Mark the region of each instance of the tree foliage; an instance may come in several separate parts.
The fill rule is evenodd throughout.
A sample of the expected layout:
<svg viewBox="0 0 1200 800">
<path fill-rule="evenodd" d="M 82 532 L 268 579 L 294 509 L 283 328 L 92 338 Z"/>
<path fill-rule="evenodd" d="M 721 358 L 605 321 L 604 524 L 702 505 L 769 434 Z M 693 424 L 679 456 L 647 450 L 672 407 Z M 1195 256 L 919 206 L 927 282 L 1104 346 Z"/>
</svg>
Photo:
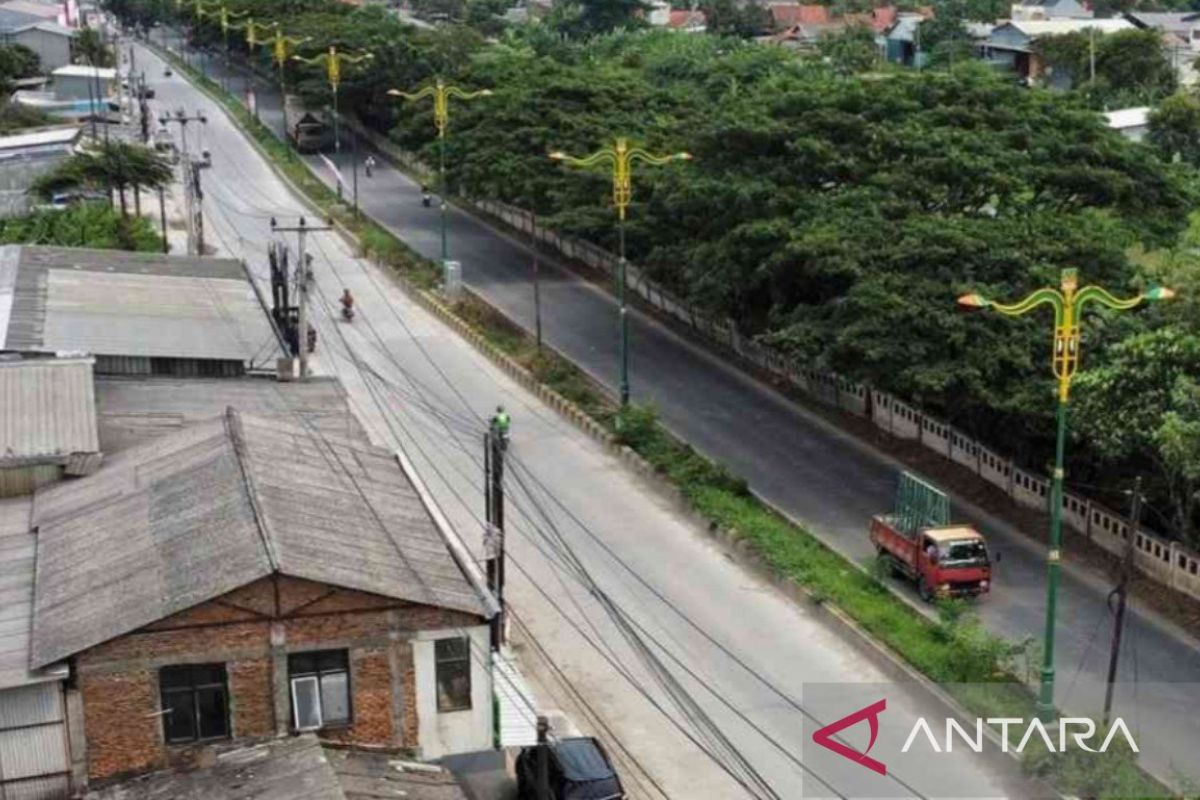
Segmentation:
<svg viewBox="0 0 1200 800">
<path fill-rule="evenodd" d="M 1177 93 L 1166 98 L 1150 113 L 1148 139 L 1161 153 L 1168 160 L 1179 158 L 1193 165 L 1200 166 L 1200 98 L 1191 93 Z"/>
<path fill-rule="evenodd" d="M 82 29 L 78 32 L 72 42 L 72 50 L 74 58 L 78 62 L 97 67 L 115 67 L 115 58 L 113 52 L 105 43 L 99 30 L 91 27 Z"/>
<path fill-rule="evenodd" d="M 979 438 L 1000 444 L 1027 465 L 1042 469 L 1052 448 L 1053 384 L 1047 362 L 1048 319 L 1036 315 L 1015 320 L 962 315 L 954 305 L 955 294 L 973 287 L 998 298 L 1015 298 L 1057 280 L 1066 266 L 1117 293 L 1134 293 L 1146 280 L 1128 254 L 1175 245 L 1195 200 L 1191 168 L 1165 162 L 1153 148 L 1129 142 L 1107 127 L 1087 95 L 1021 88 L 974 62 L 922 73 L 874 68 L 864 74 L 866 36 L 826 43 L 828 62 L 719 35 L 699 36 L 631 29 L 573 38 L 562 31 L 597 33 L 633 10 L 624 3 L 606 6 L 603 24 L 584 23 L 585 7 L 560 3 L 550 23 L 508 31 L 490 46 L 464 25 L 414 32 L 380 9 L 316 0 L 254 0 L 256 20 L 281 19 L 288 34 L 314 37 L 301 51 L 313 55 L 332 45 L 375 52 L 371 68 L 346 71 L 341 104 L 410 150 L 435 160 L 437 143 L 427 104 L 397 103 L 385 94 L 388 87 L 416 88 L 438 73 L 466 88 L 492 88 L 493 97 L 453 106 L 446 148 L 450 182 L 458 190 L 535 209 L 541 222 L 615 249 L 610 177 L 604 170 L 567 169 L 545 157 L 552 149 L 586 155 L 622 135 L 654 152 L 691 151 L 693 163 L 636 168 L 627 234 L 630 255 L 654 278 L 704 313 L 732 321 L 743 335 L 771 343 L 805 363 L 843 373 L 915 402 Z M 1098 85 L 1111 93 L 1168 91 L 1160 47 L 1135 32 L 1098 37 Z M 1114 347 L 1148 332 L 1151 318 L 1139 312 L 1088 331 L 1088 363 L 1137 366 Z M 1127 468 L 1157 443 L 1117 456 L 1083 442 L 1072 448 L 1074 474 L 1086 475 L 1117 457 Z M 1191 409 L 1183 395 L 1170 407 L 1182 422 L 1157 425 L 1177 448 L 1188 442 Z M 319 69 L 293 65 L 290 76 L 304 93 L 327 93 Z M 979 3 L 947 10 L 951 22 L 987 12 Z M 1078 69 L 1078 42 L 1060 49 Z M 230 0 L 231 10 L 248 10 L 251 0 Z M 1171 324 L 1190 330 L 1191 317 L 1179 316 Z M 156 0 L 113 0 L 114 5 L 149 4 Z"/>
<path fill-rule="evenodd" d="M 26 215 L 0 219 L 0 244 L 29 244 L 106 249 L 122 249 L 149 252 L 161 251 L 162 241 L 148 220 L 138 217 L 130 219 L 121 218 L 106 202 L 81 204 L 65 210 L 39 210 Z"/>
<path fill-rule="evenodd" d="M 118 192 L 122 218 L 129 218 L 126 193 L 131 190 L 156 189 L 169 185 L 173 178 L 173 169 L 164 156 L 147 147 L 118 140 L 98 143 L 76 154 L 59 165 L 55 170 L 40 177 L 30 189 L 31 193 L 44 197 L 70 189 L 85 188 Z"/>
<path fill-rule="evenodd" d="M 1052 70 L 1052 80 L 1061 85 L 1064 81 L 1084 93 L 1096 107 L 1116 107 L 1146 105 L 1170 94 L 1176 87 L 1176 72 L 1165 49 L 1159 30 L 1126 30 L 1108 34 L 1077 32 L 1040 38 L 1034 43 L 1035 51 Z M 1095 80 L 1090 77 L 1094 48 Z"/>
</svg>

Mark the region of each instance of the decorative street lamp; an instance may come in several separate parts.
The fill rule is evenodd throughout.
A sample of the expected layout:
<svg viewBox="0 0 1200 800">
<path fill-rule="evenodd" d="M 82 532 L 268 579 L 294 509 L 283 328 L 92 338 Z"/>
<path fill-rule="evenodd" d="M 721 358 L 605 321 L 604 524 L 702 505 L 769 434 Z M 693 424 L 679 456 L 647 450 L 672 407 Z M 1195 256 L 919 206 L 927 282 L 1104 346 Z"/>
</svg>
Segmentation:
<svg viewBox="0 0 1200 800">
<path fill-rule="evenodd" d="M 293 56 L 293 60 L 309 64 L 324 64 L 326 68 L 326 76 L 332 92 L 334 123 L 335 149 L 335 159 L 340 170 L 340 140 L 338 91 L 341 80 L 341 66 L 343 62 L 350 64 L 357 64 L 374 59 L 373 53 L 365 52 L 355 55 L 338 52 L 335 46 L 329 46 L 328 52 L 312 58 L 306 58 L 299 56 Z M 340 200 L 342 196 L 342 181 L 339 174 L 337 178 L 337 195 Z"/>
<path fill-rule="evenodd" d="M 1041 288 L 1017 303 L 1007 305 L 994 302 L 976 293 L 966 294 L 958 298 L 958 305 L 970 309 L 989 309 L 1011 317 L 1021 316 L 1044 304 L 1052 306 L 1054 313 L 1054 333 L 1052 353 L 1052 370 L 1057 379 L 1056 444 L 1050 503 L 1051 523 L 1047 560 L 1048 584 L 1040 691 L 1037 706 L 1039 717 L 1050 722 L 1054 713 L 1054 655 L 1057 591 L 1060 571 L 1065 437 L 1070 384 L 1078 368 L 1080 357 L 1080 324 L 1083 307 L 1092 302 L 1117 311 L 1129 310 L 1145 302 L 1168 300 L 1176 294 L 1166 287 L 1154 287 L 1130 299 L 1119 299 L 1096 285 L 1079 289 L 1076 269 L 1063 269 L 1061 276 L 1061 289 Z"/>
<path fill-rule="evenodd" d="M 630 148 L 626 138 L 616 138 L 614 146 L 602 149 L 588 156 L 579 158 L 570 156 L 560 151 L 551 153 L 549 158 L 579 167 L 588 167 L 604 164 L 611 165 L 613 201 L 618 213 L 619 245 L 619 264 L 618 277 L 620 344 L 620 401 L 623 408 L 629 403 L 628 347 L 628 326 L 626 296 L 626 279 L 627 267 L 625 239 L 625 219 L 632 197 L 632 164 L 639 161 L 651 165 L 662 165 L 676 161 L 687 161 L 693 159 L 689 153 L 683 152 L 662 156 L 653 155 L 641 148 Z"/>
<path fill-rule="evenodd" d="M 439 179 L 441 242 L 441 259 L 444 265 L 448 258 L 447 233 L 447 212 L 445 166 L 445 139 L 449 121 L 449 101 L 452 97 L 463 101 L 492 95 L 491 90 L 467 91 L 455 86 L 445 84 L 439 76 L 432 85 L 428 85 L 413 94 L 396 89 L 389 89 L 388 95 L 411 101 L 418 101 L 427 97 L 433 97 L 434 122 L 438 133 L 439 149 Z"/>
</svg>

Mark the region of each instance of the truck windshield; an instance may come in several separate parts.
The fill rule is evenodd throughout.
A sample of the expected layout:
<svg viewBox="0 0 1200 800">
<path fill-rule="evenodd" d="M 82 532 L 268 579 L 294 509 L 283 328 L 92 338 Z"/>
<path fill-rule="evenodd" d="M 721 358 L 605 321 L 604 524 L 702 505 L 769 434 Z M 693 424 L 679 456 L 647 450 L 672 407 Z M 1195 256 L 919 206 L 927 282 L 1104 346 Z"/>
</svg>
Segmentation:
<svg viewBox="0 0 1200 800">
<path fill-rule="evenodd" d="M 983 566 L 988 563 L 987 551 L 983 542 L 978 540 L 964 540 L 945 543 L 941 546 L 940 562 L 943 567 L 958 567 Z"/>
</svg>

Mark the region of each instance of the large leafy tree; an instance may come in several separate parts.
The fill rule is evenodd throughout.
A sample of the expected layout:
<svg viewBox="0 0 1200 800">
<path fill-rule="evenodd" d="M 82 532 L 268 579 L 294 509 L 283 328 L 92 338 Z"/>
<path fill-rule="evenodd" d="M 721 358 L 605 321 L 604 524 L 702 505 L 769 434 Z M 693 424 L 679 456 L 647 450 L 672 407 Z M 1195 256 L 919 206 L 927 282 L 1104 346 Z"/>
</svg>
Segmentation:
<svg viewBox="0 0 1200 800">
<path fill-rule="evenodd" d="M 1200 99 L 1190 93 L 1177 93 L 1163 100 L 1150 114 L 1148 140 L 1168 159 L 1179 158 L 1194 165 L 1200 165 Z"/>
<path fill-rule="evenodd" d="M 1099 364 L 1083 372 L 1076 381 L 1077 432 L 1095 449 L 1113 461 L 1147 465 L 1156 470 L 1167 489 L 1173 525 L 1194 544 L 1200 544 L 1195 514 L 1200 500 L 1200 332 L 1174 324 L 1135 335 L 1113 346 Z"/>
<path fill-rule="evenodd" d="M 1097 107 L 1129 105 L 1144 105 L 1170 94 L 1176 87 L 1176 74 L 1159 32 L 1152 30 L 1126 30 L 1108 34 L 1081 32 L 1042 37 L 1035 44 L 1035 50 L 1057 75 L 1062 75 L 1087 95 Z M 1093 58 L 1095 67 L 1095 81 L 1091 79 Z"/>
<path fill-rule="evenodd" d="M 106 45 L 100 32 L 94 28 L 85 28 L 78 32 L 72 43 L 72 51 L 76 61 L 98 67 L 111 67 L 115 65 L 115 58 L 111 48 Z"/>
</svg>

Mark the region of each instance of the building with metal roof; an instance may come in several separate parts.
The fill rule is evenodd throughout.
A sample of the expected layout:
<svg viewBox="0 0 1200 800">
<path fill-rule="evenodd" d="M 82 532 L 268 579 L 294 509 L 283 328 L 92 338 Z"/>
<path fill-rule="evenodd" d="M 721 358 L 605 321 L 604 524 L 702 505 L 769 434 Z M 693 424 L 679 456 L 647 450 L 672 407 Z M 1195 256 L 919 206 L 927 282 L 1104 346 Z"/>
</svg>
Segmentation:
<svg viewBox="0 0 1200 800">
<path fill-rule="evenodd" d="M 36 536 L 31 530 L 32 497 L 0 499 L 0 797 L 65 798 L 70 788 L 68 742 L 62 680 L 67 677 L 66 664 L 56 664 L 41 670 L 30 670 L 28 660 L 34 588 Z"/>
<path fill-rule="evenodd" d="M 67 475 L 87 475 L 98 469 L 100 458 L 92 373 L 93 360 L 89 357 L 61 358 L 17 358 L 0 356 L 0 498 L 31 493 L 38 487 Z"/>
<path fill-rule="evenodd" d="M 73 154 L 83 130 L 78 124 L 23 132 L 12 136 L 0 136 L 0 216 L 8 217 L 26 213 L 37 203 L 37 198 L 30 194 L 29 189 L 38 178 L 52 171 Z"/>
<path fill-rule="evenodd" d="M 443 768 L 401 760 L 387 753 L 325 746 L 312 734 L 229 747 L 219 754 L 213 766 L 168 770 L 136 778 L 86 795 L 86 800 L 207 800 L 218 798 L 253 800 L 378 800 L 382 798 L 403 798 L 407 800 L 468 800 L 454 777 Z"/>
<path fill-rule="evenodd" d="M 221 417 L 113 455 L 101 472 L 80 480 L 43 488 L 37 495 L 32 523 L 39 529 L 31 666 L 42 667 L 276 573 L 488 618 L 496 607 L 473 565 L 454 550 L 410 478 L 391 452 L 360 441 L 321 435 L 303 426 L 230 411 Z"/>
<path fill-rule="evenodd" d="M 239 378 L 184 378 L 133 376 L 99 376 L 94 380 L 100 447 L 105 454 L 113 454 L 161 436 L 171 434 L 190 426 L 210 421 L 232 407 L 243 413 L 261 417 L 273 417 L 300 423 L 324 435 L 367 442 L 367 435 L 350 409 L 344 388 L 336 378 L 318 376 L 299 382 L 280 382 L 271 376 L 258 374 Z"/>
<path fill-rule="evenodd" d="M 241 261 L 150 253 L 16 245 L 0 247 L 0 351 L 44 353 L 79 352 L 96 356 L 96 374 L 189 375 L 229 376 L 274 366 L 276 358 L 284 353 L 264 302 Z"/>
</svg>

